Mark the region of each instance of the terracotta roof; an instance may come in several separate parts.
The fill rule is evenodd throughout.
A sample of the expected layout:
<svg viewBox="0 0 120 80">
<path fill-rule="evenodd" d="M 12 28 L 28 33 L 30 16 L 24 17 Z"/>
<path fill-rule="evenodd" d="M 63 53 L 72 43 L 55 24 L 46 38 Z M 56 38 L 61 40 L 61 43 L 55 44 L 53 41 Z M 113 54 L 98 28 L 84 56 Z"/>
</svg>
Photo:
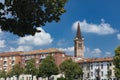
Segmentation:
<svg viewBox="0 0 120 80">
<path fill-rule="evenodd" d="M 77 63 L 88 63 L 99 62 L 103 62 L 112 61 L 113 59 L 113 57 L 109 57 L 105 58 L 87 58 L 77 61 Z"/>
<path fill-rule="evenodd" d="M 24 52 L 21 51 L 17 51 L 19 52 L 6 52 L 0 53 L 0 57 L 13 56 L 18 55 Z"/>
<path fill-rule="evenodd" d="M 22 53 L 21 55 L 34 54 L 41 54 L 48 53 L 57 52 L 64 53 L 64 52 L 54 48 L 49 48 L 49 49 L 37 50 L 35 50 L 27 52 Z"/>
</svg>

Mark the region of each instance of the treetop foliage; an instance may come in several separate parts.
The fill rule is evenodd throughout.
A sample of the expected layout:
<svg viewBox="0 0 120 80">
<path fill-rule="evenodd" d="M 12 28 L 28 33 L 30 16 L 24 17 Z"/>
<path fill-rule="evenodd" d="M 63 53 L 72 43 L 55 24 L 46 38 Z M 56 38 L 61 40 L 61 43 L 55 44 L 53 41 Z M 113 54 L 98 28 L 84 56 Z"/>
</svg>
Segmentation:
<svg viewBox="0 0 120 80">
<path fill-rule="evenodd" d="M 5 0 L 5 3 L 0 3 L 0 21 L 1 29 L 4 31 L 8 31 L 14 34 L 17 34 L 18 36 L 33 35 L 37 32 L 41 32 L 38 30 L 37 31 L 37 27 L 39 27 L 44 26 L 48 21 L 48 23 L 54 21 L 58 22 L 60 19 L 60 15 L 66 11 L 64 8 L 65 4 L 68 1 L 66 0 Z"/>
<path fill-rule="evenodd" d="M 55 61 L 53 57 L 51 56 L 47 56 L 42 62 L 40 65 L 39 70 L 39 76 L 44 77 L 48 77 L 48 79 L 51 75 L 55 75 L 59 73 L 58 70 L 59 72 L 57 65 L 56 66 Z"/>
<path fill-rule="evenodd" d="M 82 70 L 78 64 L 72 61 L 72 59 L 67 60 L 63 61 L 61 65 L 60 64 L 60 68 L 61 72 L 65 74 L 65 78 L 68 80 L 72 80 L 78 75 L 82 74 Z"/>
<path fill-rule="evenodd" d="M 35 64 L 35 59 L 31 58 L 30 60 L 26 62 L 25 73 L 26 74 L 36 75 L 37 74 L 37 70 Z"/>
<path fill-rule="evenodd" d="M 115 50 L 115 55 L 113 61 L 113 62 L 115 66 L 115 69 L 114 67 L 115 71 L 115 76 L 120 79 L 120 46 L 118 46 Z"/>
<path fill-rule="evenodd" d="M 1 70 L 0 73 L 0 78 L 6 78 L 7 77 L 7 73 L 3 70 Z"/>
<path fill-rule="evenodd" d="M 16 75 L 17 77 L 21 74 L 22 74 L 24 70 L 19 64 L 15 64 L 11 70 L 10 69 L 9 76 L 13 76 Z"/>
</svg>

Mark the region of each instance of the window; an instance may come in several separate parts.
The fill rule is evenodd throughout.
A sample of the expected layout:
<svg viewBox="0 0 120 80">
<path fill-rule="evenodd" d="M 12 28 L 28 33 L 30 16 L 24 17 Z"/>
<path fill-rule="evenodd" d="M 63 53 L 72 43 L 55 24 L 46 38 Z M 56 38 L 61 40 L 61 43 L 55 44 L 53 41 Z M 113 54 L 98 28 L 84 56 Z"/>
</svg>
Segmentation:
<svg viewBox="0 0 120 80">
<path fill-rule="evenodd" d="M 91 65 L 91 71 L 93 69 L 93 65 Z"/>
<path fill-rule="evenodd" d="M 113 63 L 108 64 L 111 66 L 112 64 Z"/>
<path fill-rule="evenodd" d="M 12 63 L 13 64 L 16 62 L 13 60 Z"/>
<path fill-rule="evenodd" d="M 112 70 L 108 70 L 107 73 L 107 74 L 112 75 Z"/>
<path fill-rule="evenodd" d="M 89 78 L 89 73 L 87 73 L 87 78 Z"/>
<path fill-rule="evenodd" d="M 112 70 L 110 70 L 110 74 L 112 75 Z"/>
<path fill-rule="evenodd" d="M 8 64 L 7 63 L 7 61 L 4 61 L 4 65 Z"/>
<path fill-rule="evenodd" d="M 109 64 L 107 64 L 107 69 L 109 69 Z"/>
<path fill-rule="evenodd" d="M 103 71 L 101 71 L 101 76 L 103 76 Z"/>
<path fill-rule="evenodd" d="M 101 69 L 103 69 L 103 64 L 101 64 Z"/>
<path fill-rule="evenodd" d="M 93 72 L 91 72 L 91 76 L 93 76 Z"/>
</svg>

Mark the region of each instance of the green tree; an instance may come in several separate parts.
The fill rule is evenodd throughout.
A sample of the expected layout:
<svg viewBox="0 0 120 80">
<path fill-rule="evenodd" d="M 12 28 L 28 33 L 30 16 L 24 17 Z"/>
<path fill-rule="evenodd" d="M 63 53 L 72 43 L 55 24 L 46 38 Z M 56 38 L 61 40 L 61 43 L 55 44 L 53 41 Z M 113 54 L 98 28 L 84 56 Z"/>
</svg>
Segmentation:
<svg viewBox="0 0 120 80">
<path fill-rule="evenodd" d="M 19 64 L 15 64 L 11 70 L 10 75 L 11 76 L 16 76 L 18 80 L 19 75 L 23 73 L 24 71 L 24 70 Z"/>
<path fill-rule="evenodd" d="M 58 80 L 68 80 L 66 78 L 62 77 L 58 78 L 56 79 Z"/>
<path fill-rule="evenodd" d="M 12 77 L 13 75 L 11 69 L 8 73 L 7 71 L 7 77 Z"/>
<path fill-rule="evenodd" d="M 37 31 L 37 27 L 43 26 L 47 23 L 54 21 L 58 22 L 60 20 L 60 16 L 67 10 L 64 9 L 65 3 L 66 5 L 67 0 L 5 0 L 5 3 L 4 4 L 0 2 L 0 21 L 1 29 L 4 31 L 8 31 L 14 33 L 12 34 L 16 34 L 20 36 L 25 36 L 26 34 L 29 35 L 27 34 L 33 35 L 37 32 L 41 32 L 38 30 Z M 7 14 L 7 18 L 6 16 Z"/>
<path fill-rule="evenodd" d="M 0 78 L 5 78 L 5 80 L 6 80 L 7 74 L 3 69 L 1 72 L 0 70 Z"/>
<path fill-rule="evenodd" d="M 32 75 L 32 79 L 33 79 L 33 75 L 36 75 L 37 74 L 37 70 L 35 64 L 35 59 L 31 58 L 33 59 L 31 59 L 28 61 L 27 62 L 25 68 L 25 74 L 31 74 Z"/>
<path fill-rule="evenodd" d="M 120 78 L 120 46 L 118 46 L 115 50 L 115 55 L 113 61 L 113 62 L 115 66 L 115 69 L 114 67 L 115 71 L 115 75 L 119 80 Z"/>
<path fill-rule="evenodd" d="M 64 73 L 66 79 L 68 80 L 72 80 L 77 76 L 81 74 L 82 74 L 82 70 L 78 64 L 72 61 L 72 59 L 68 59 L 70 60 L 66 60 L 61 63 L 60 68 L 61 72 Z"/>
<path fill-rule="evenodd" d="M 112 71 L 110 68 L 107 72 L 107 76 L 109 80 L 110 79 L 112 74 L 111 75 Z"/>
<path fill-rule="evenodd" d="M 47 56 L 42 62 L 39 67 L 39 76 L 42 77 L 48 77 L 48 79 L 49 79 L 51 75 L 57 75 L 59 71 L 57 65 L 56 66 L 55 61 L 53 57 L 51 56 Z"/>
</svg>

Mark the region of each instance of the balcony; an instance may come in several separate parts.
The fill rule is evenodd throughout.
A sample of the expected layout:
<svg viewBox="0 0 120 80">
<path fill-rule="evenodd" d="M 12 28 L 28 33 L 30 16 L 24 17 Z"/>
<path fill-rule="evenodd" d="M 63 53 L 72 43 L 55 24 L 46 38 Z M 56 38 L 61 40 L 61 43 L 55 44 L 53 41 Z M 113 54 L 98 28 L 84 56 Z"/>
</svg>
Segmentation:
<svg viewBox="0 0 120 80">
<path fill-rule="evenodd" d="M 3 61 L 7 61 L 7 58 L 4 58 Z"/>
<path fill-rule="evenodd" d="M 3 64 L 3 67 L 7 67 L 7 64 Z"/>
<path fill-rule="evenodd" d="M 31 58 L 32 57 L 29 57 L 25 58 L 25 60 L 30 60 Z"/>
<path fill-rule="evenodd" d="M 3 64 L 3 66 L 7 66 L 7 61 L 4 61 Z"/>
<path fill-rule="evenodd" d="M 45 59 L 47 57 L 45 56 L 41 56 L 40 59 Z"/>
</svg>

